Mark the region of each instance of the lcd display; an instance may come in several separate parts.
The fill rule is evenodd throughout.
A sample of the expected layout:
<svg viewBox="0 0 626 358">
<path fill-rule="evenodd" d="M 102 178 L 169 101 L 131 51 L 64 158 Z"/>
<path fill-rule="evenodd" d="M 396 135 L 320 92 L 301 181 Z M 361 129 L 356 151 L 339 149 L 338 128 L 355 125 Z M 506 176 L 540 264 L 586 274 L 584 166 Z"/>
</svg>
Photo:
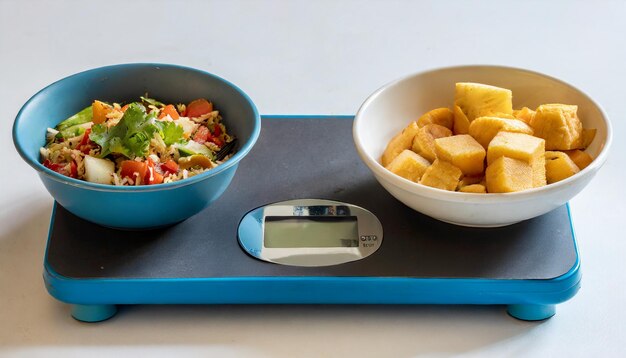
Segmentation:
<svg viewBox="0 0 626 358">
<path fill-rule="evenodd" d="M 268 248 L 318 248 L 341 247 L 359 247 L 358 232 L 357 216 L 269 216 L 265 218 L 264 227 L 264 246 Z"/>
</svg>

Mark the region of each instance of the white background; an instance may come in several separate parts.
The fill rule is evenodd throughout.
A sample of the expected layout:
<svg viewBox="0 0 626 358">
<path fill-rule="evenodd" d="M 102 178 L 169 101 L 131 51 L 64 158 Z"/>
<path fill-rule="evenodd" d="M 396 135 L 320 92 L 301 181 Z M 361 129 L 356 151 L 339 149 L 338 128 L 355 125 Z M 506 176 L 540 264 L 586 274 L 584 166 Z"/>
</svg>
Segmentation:
<svg viewBox="0 0 626 358">
<path fill-rule="evenodd" d="M 453 1 L 222 1 L 0 1 L 0 145 L 2 150 L 0 205 L 0 356 L 118 356 L 159 355 L 284 357 L 303 356 L 379 357 L 440 356 L 582 356 L 614 357 L 626 355 L 626 304 L 624 175 L 626 93 L 623 88 L 626 77 L 626 3 L 586 1 L 485 1 L 475 2 Z M 34 171 L 21 160 L 12 145 L 11 126 L 20 106 L 39 89 L 65 76 L 94 67 L 125 62 L 155 62 L 174 63 L 203 69 L 231 80 L 249 94 L 263 114 L 354 114 L 365 97 L 383 84 L 403 75 L 437 67 L 464 64 L 496 64 L 527 68 L 558 77 L 586 91 L 606 109 L 614 127 L 614 145 L 608 161 L 590 185 L 570 203 L 582 259 L 583 282 L 581 291 L 571 300 L 557 306 L 557 316 L 542 323 L 520 322 L 507 316 L 503 307 L 431 306 L 142 306 L 123 308 L 115 318 L 99 324 L 81 324 L 70 317 L 68 307 L 48 296 L 41 278 L 42 264 L 52 201 Z"/>
</svg>

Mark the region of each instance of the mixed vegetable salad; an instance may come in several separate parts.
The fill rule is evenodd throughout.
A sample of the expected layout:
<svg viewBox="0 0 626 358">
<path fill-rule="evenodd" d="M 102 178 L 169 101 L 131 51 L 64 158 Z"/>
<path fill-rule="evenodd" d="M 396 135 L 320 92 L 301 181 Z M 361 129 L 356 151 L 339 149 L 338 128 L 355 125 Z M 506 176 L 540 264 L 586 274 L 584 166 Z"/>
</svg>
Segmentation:
<svg viewBox="0 0 626 358">
<path fill-rule="evenodd" d="M 231 157 L 237 139 L 228 134 L 219 112 L 213 108 L 213 104 L 205 99 L 197 99 L 187 104 L 166 104 L 146 96 L 134 102 L 123 105 L 116 103 L 111 104 L 96 100 L 91 105 L 60 123 L 54 128 L 47 128 L 47 145 L 40 150 L 43 166 L 66 176 L 96 183 L 119 185 L 150 185 L 178 181 L 201 173 L 222 163 Z"/>
</svg>

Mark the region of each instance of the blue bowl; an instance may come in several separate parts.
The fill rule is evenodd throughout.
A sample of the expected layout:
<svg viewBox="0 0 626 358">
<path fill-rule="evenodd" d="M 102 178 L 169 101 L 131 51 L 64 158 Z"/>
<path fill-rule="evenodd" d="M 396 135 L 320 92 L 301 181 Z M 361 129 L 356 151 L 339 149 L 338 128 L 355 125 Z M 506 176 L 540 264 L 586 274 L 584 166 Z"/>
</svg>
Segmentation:
<svg viewBox="0 0 626 358">
<path fill-rule="evenodd" d="M 254 104 L 246 94 L 230 82 L 206 72 L 176 65 L 141 63 L 116 65 L 93 69 L 70 76 L 52 84 L 35 94 L 21 109 L 16 118 L 13 128 L 13 141 L 19 153 L 26 162 L 37 171 L 45 187 L 57 202 L 76 215 L 91 222 L 110 227 L 124 229 L 146 229 L 167 226 L 184 220 L 201 211 L 222 194 L 229 185 L 240 162 L 252 148 L 260 133 L 260 117 Z M 39 148 L 44 146 L 46 129 L 55 126 L 62 120 L 79 111 L 96 99 L 112 102 L 131 101 L 146 93 L 155 98 L 174 103 L 185 103 L 201 97 L 211 100 L 223 116 L 223 122 L 230 132 L 238 138 L 238 146 L 236 154 L 221 165 L 196 176 L 176 182 L 149 186 L 125 187 L 92 183 L 67 177 L 46 168 L 40 163 Z"/>
</svg>

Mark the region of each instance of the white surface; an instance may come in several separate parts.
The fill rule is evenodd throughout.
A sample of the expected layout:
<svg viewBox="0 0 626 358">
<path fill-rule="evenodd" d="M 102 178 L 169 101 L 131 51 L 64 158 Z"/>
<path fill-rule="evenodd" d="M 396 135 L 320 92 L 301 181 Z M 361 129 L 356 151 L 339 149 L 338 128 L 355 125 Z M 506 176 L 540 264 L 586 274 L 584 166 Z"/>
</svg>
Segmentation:
<svg viewBox="0 0 626 358">
<path fill-rule="evenodd" d="M 626 355 L 626 291 L 624 219 L 625 134 L 623 81 L 626 77 L 626 51 L 624 45 L 626 2 L 525 1 L 521 2 L 389 2 L 247 1 L 215 2 L 111 1 L 93 2 L 69 1 L 45 2 L 0 0 L 0 82 L 1 146 L 4 158 L 0 212 L 0 356 L 122 356 L 153 355 L 286 357 L 297 356 L 495 356 L 590 356 L 613 357 Z M 124 308 L 114 319 L 97 325 L 81 324 L 70 318 L 68 307 L 49 297 L 41 279 L 43 253 L 52 202 L 34 172 L 19 158 L 12 144 L 10 131 L 13 119 L 22 104 L 40 88 L 66 75 L 101 65 L 140 61 L 167 62 L 193 66 L 219 74 L 241 86 L 254 99 L 262 113 L 304 113 L 353 114 L 368 94 L 385 83 L 406 74 L 440 66 L 477 63 L 499 64 L 527 68 L 555 76 L 584 89 L 603 105 L 613 122 L 615 139 L 612 154 L 595 179 L 571 203 L 582 259 L 583 282 L 581 291 L 571 300 L 558 306 L 556 317 L 542 323 L 523 323 L 507 316 L 502 307 L 372 306 L 351 307 L 333 306 L 139 306 Z"/>
<path fill-rule="evenodd" d="M 446 222 L 475 227 L 494 227 L 508 225 L 538 216 L 564 205 L 585 187 L 604 163 L 611 145 L 610 123 L 601 109 L 583 92 L 561 82 L 530 71 L 492 66 L 459 66 L 411 75 L 382 88 L 370 96 L 359 109 L 354 121 L 353 136 L 357 152 L 381 184 L 388 192 L 407 206 L 427 215 Z M 454 99 L 455 85 L 459 82 L 471 82 L 484 83 L 510 89 L 514 97 L 514 108 L 528 107 L 533 109 L 544 103 L 576 103 L 584 128 L 595 128 L 597 132 L 593 142 L 586 151 L 595 159 L 587 168 L 574 176 L 548 186 L 522 192 L 494 195 L 471 194 L 440 190 L 416 183 L 401 177 L 384 168 L 381 164 L 381 157 L 391 139 L 406 128 L 410 121 L 435 108 L 450 107 Z"/>
</svg>

